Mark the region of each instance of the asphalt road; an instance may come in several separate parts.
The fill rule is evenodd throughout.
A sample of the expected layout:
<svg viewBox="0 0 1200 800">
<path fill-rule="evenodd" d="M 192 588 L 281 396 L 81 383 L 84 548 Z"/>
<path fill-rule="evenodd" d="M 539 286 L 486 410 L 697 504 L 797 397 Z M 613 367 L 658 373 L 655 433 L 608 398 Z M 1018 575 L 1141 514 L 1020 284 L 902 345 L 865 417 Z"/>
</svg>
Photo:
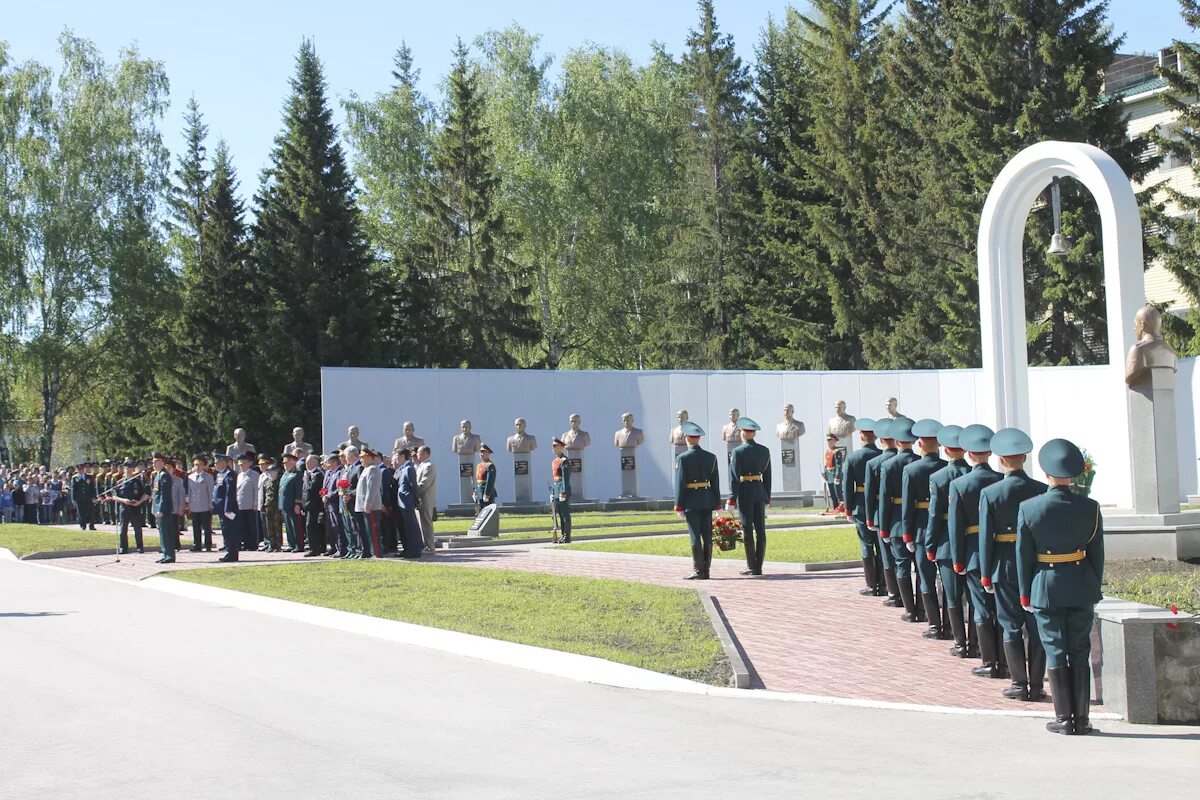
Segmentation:
<svg viewBox="0 0 1200 800">
<path fill-rule="evenodd" d="M 621 690 L 579 683 L 182 598 L 127 584 L 30 564 L 0 561 L 0 799 L 146 799 L 474 798 L 888 798 L 1195 798 L 1200 728 L 1148 727 L 1101 721 L 1102 736 L 1064 737 L 1047 734 L 1038 719 L 958 716 Z"/>
</svg>

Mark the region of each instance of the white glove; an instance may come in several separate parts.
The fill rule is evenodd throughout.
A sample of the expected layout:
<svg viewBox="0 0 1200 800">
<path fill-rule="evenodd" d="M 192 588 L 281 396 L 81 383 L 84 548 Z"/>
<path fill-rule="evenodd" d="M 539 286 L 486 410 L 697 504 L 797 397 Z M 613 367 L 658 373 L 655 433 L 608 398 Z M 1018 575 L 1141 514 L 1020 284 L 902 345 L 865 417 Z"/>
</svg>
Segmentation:
<svg viewBox="0 0 1200 800">
<path fill-rule="evenodd" d="M 994 585 L 989 584 L 983 587 L 986 592 L 993 595 L 995 594 L 995 590 Z"/>
<path fill-rule="evenodd" d="M 235 513 L 231 512 L 225 512 L 224 517 L 229 520 L 233 520 L 236 516 Z"/>
<path fill-rule="evenodd" d="M 677 513 L 679 518 L 682 519 L 686 519 L 686 515 L 685 512 L 681 511 Z"/>
<path fill-rule="evenodd" d="M 1023 605 L 1022 607 L 1024 611 L 1028 612 L 1029 613 L 1034 613 L 1034 608 L 1031 606 L 1027 605 Z"/>
<path fill-rule="evenodd" d="M 916 549 L 916 543 L 912 541 L 905 543 L 906 549 L 911 553 L 915 553 Z"/>
<path fill-rule="evenodd" d="M 735 506 L 731 503 L 727 502 L 725 505 L 725 510 L 728 512 L 733 512 L 735 508 Z"/>
</svg>

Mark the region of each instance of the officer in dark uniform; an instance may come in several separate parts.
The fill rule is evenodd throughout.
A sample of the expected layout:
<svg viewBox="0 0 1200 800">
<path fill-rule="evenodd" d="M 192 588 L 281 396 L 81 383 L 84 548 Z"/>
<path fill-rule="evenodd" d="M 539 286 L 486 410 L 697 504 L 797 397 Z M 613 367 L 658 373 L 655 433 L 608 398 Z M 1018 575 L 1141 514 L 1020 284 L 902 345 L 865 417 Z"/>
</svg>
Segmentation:
<svg viewBox="0 0 1200 800">
<path fill-rule="evenodd" d="M 971 469 L 964 458 L 965 452 L 960 446 L 961 425 L 942 426 L 938 434 L 938 442 L 943 448 L 948 464 L 930 476 L 930 497 L 929 520 L 921 545 L 927 562 L 936 564 L 943 588 L 942 600 L 955 644 L 950 653 L 964 659 L 978 657 L 974 619 L 964 621 L 963 607 L 965 588 L 963 580 L 954 570 L 948 526 L 949 486 L 952 481 L 968 473 Z"/>
<path fill-rule="evenodd" d="M 952 481 L 949 488 L 949 518 L 948 522 L 951 551 L 955 572 L 964 577 L 978 633 L 982 665 L 971 670 L 974 675 L 996 678 L 1006 677 L 997 635 L 994 600 L 984 589 L 978 560 L 979 496 L 983 489 L 1001 480 L 1002 476 L 990 468 L 991 442 L 994 432 L 987 426 L 977 424 L 966 427 L 960 435 L 960 442 L 974 465 L 969 473 Z"/>
<path fill-rule="evenodd" d="M 943 426 L 938 421 L 926 418 L 914 423 L 913 434 L 920 440 L 923 456 L 904 467 L 902 482 L 903 541 L 906 550 L 912 554 L 911 559 L 918 578 L 918 587 L 921 593 L 921 607 L 929 627 L 921 636 L 931 639 L 944 638 L 937 595 L 937 567 L 925 557 L 923 549 L 918 556 L 918 540 L 924 539 L 924 532 L 928 525 L 931 493 L 930 477 L 947 465 L 939 455 L 937 436 Z"/>
<path fill-rule="evenodd" d="M 218 470 L 213 491 L 213 513 L 219 515 L 222 538 L 224 543 L 220 550 L 225 551 L 227 555 L 217 560 L 223 562 L 239 561 L 240 537 L 235 521 L 239 510 L 236 495 L 236 475 L 230 456 L 222 452 L 213 452 L 214 469 Z"/>
<path fill-rule="evenodd" d="M 891 435 L 894 419 L 880 419 L 875 422 L 875 433 L 882 449 L 879 454 L 867 462 L 864 479 L 864 498 L 867 526 L 876 539 L 881 562 L 883 567 L 883 578 L 888 596 L 882 604 L 891 607 L 899 607 L 903 605 L 900 595 L 895 570 L 895 561 L 889 545 L 883 540 L 880 525 L 879 492 L 879 479 L 881 466 L 898 453 Z"/>
<path fill-rule="evenodd" d="M 904 469 L 919 458 L 911 449 L 916 439 L 913 430 L 914 421 L 903 417 L 893 421 L 890 432 L 899 452 L 881 466 L 879 478 L 879 495 L 880 535 L 884 542 L 891 549 L 899 592 L 905 611 L 901 619 L 908 622 L 915 622 L 924 619 L 923 612 L 916 607 L 912 579 L 913 556 L 904 543 L 903 492 L 903 481 Z"/>
<path fill-rule="evenodd" d="M 742 521 L 747 567 L 741 575 L 761 576 L 766 547 L 765 512 L 771 500 L 770 450 L 755 441 L 755 436 L 761 428 L 754 420 L 743 416 L 736 421 L 743 443 L 732 452 L 729 469 L 731 494 L 726 506 L 727 510 L 738 509 Z"/>
<path fill-rule="evenodd" d="M 1005 478 L 985 488 L 980 495 L 979 559 L 982 583 L 986 591 L 994 595 L 998 622 L 1002 633 L 1004 651 L 1013 684 L 1002 691 L 1004 697 L 1035 702 L 1044 698 L 1045 654 L 1040 642 L 1033 616 L 1021 608 L 1016 562 L 1016 525 L 1019 508 L 1024 501 L 1045 493 L 1047 486 L 1027 475 L 1024 469 L 1027 454 L 1033 450 L 1032 440 L 1022 431 L 1015 428 L 1003 428 L 992 439 L 992 452 L 999 456 Z"/>
<path fill-rule="evenodd" d="M 715 455 L 701 448 L 699 442 L 705 431 L 694 422 L 686 421 L 681 427 L 689 448 L 675 458 L 675 499 L 674 510 L 686 520 L 689 531 L 694 569 L 687 579 L 709 579 L 712 554 L 712 515 L 720 506 L 718 460 Z"/>
<path fill-rule="evenodd" d="M 553 499 L 554 512 L 557 518 L 560 532 L 559 537 L 555 542 L 570 543 L 572 526 L 570 501 L 571 495 L 570 477 L 571 473 L 571 461 L 564 454 L 565 442 L 558 438 L 554 438 L 552 445 L 554 456 L 551 465 L 551 492 Z"/>
<path fill-rule="evenodd" d="M 1034 615 L 1045 652 L 1056 720 L 1046 725 L 1054 733 L 1083 735 L 1093 731 L 1089 724 L 1090 686 L 1090 641 L 1095 605 L 1102 597 L 1101 587 L 1104 569 L 1103 527 L 1098 502 L 1070 492 L 1070 480 L 1084 471 L 1084 457 L 1077 447 L 1065 439 L 1053 439 L 1039 451 L 1039 464 L 1050 482 L 1048 491 L 1021 504 L 1017 519 L 1017 568 L 1021 607 Z"/>
<path fill-rule="evenodd" d="M 163 556 L 156 563 L 174 563 L 176 546 L 175 515 L 172 494 L 172 484 L 175 479 L 167 465 L 166 458 L 162 453 L 155 453 L 152 458 L 154 471 L 152 494 L 152 511 L 158 522 L 158 530 Z"/>
<path fill-rule="evenodd" d="M 868 418 L 856 419 L 855 428 L 859 433 L 862 446 L 847 457 L 843 465 L 842 484 L 845 499 L 847 519 L 854 523 L 860 543 L 860 551 L 863 564 L 866 588 L 858 590 L 862 595 L 879 596 L 886 594 L 884 587 L 883 566 L 879 553 L 879 537 L 867 527 L 865 484 L 867 463 L 881 452 L 875 444 L 875 420 Z"/>
<path fill-rule="evenodd" d="M 493 451 L 487 444 L 483 444 L 480 449 L 480 460 L 475 469 L 475 487 L 474 496 L 477 514 L 485 507 L 496 502 L 496 466 L 490 459 Z"/>
<path fill-rule="evenodd" d="M 78 513 L 78 522 L 80 529 L 96 530 L 95 525 L 97 511 L 95 501 L 97 494 L 95 478 L 90 471 L 91 465 L 88 461 L 78 465 L 78 473 L 73 479 L 71 485 L 71 496 Z"/>
<path fill-rule="evenodd" d="M 128 549 L 127 529 L 132 525 L 137 553 L 143 553 L 142 517 L 143 513 L 141 505 L 147 496 L 145 484 L 136 470 L 136 463 L 131 459 L 124 462 L 125 477 L 114 489 L 114 494 L 117 499 L 120 519 L 119 524 L 119 553 L 126 553 Z"/>
</svg>

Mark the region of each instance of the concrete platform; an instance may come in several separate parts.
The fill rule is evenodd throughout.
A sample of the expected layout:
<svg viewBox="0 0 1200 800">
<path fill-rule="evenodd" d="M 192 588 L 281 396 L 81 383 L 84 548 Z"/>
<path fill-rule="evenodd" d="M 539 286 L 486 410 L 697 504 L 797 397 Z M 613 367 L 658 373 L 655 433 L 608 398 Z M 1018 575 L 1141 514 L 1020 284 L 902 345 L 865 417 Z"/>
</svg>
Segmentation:
<svg viewBox="0 0 1200 800">
<path fill-rule="evenodd" d="M 1156 558 L 1180 560 L 1200 557 L 1200 511 L 1182 511 L 1178 513 L 1159 515 L 1138 515 L 1127 509 L 1102 509 L 1104 528 L 1106 557 L 1111 559 Z"/>
</svg>

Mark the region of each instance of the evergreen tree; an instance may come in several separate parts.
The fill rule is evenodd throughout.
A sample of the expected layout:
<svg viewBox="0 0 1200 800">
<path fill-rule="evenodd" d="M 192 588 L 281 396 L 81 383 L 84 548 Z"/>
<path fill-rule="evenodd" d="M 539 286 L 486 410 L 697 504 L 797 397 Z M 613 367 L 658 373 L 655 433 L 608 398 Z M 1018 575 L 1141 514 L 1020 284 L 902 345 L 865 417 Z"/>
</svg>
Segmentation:
<svg viewBox="0 0 1200 800">
<path fill-rule="evenodd" d="M 372 364 L 375 353 L 375 319 L 378 302 L 370 278 L 371 261 L 361 228 L 353 179 L 348 171 L 326 99 L 323 71 L 311 40 L 305 40 L 299 49 L 282 131 L 277 137 L 255 201 L 257 212 L 251 245 L 255 279 L 250 295 L 250 307 L 260 310 L 263 317 L 255 321 L 258 356 L 254 375 L 261 389 L 265 419 L 256 422 L 257 436 L 281 438 L 295 424 L 307 429 L 315 442 L 320 440 L 320 367 Z"/>
<path fill-rule="evenodd" d="M 205 140 L 208 131 L 194 95 L 187 102 L 184 117 L 184 129 L 185 149 L 178 159 L 179 163 L 174 173 L 175 181 L 171 187 L 169 201 L 173 216 L 172 234 L 181 262 L 185 267 L 189 264 L 194 265 L 201 256 L 200 230 L 203 224 L 205 199 L 207 194 L 208 171 L 205 166 Z"/>
</svg>

